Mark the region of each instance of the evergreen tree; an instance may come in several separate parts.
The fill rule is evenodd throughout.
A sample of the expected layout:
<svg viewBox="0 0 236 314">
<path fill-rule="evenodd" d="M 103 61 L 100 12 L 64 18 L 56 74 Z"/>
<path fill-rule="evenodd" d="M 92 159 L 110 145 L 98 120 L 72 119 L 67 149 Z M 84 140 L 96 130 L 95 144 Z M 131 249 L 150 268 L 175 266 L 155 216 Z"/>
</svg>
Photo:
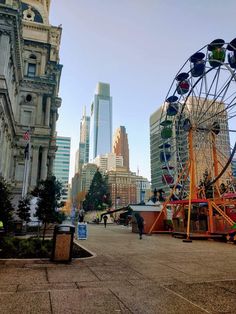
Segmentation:
<svg viewBox="0 0 236 314">
<path fill-rule="evenodd" d="M 94 176 L 88 192 L 83 203 L 83 207 L 85 211 L 99 210 L 103 210 L 107 207 L 111 207 L 111 202 L 110 195 L 108 191 L 107 177 L 104 178 L 98 169 Z"/>
<path fill-rule="evenodd" d="M 3 223 L 4 229 L 7 230 L 9 222 L 10 221 L 12 217 L 12 213 L 14 209 L 11 203 L 11 191 L 9 186 L 5 180 L 4 181 L 3 177 L 0 177 L 0 219 Z"/>
<path fill-rule="evenodd" d="M 37 203 L 36 211 L 35 215 L 44 225 L 43 240 L 45 236 L 46 228 L 47 223 L 61 222 L 64 217 L 58 210 L 63 205 L 60 201 L 62 188 L 62 184 L 57 180 L 55 176 L 51 176 L 45 180 L 41 181 L 38 186 L 33 190 L 32 195 L 38 198 Z"/>
<path fill-rule="evenodd" d="M 17 213 L 20 219 L 28 223 L 29 221 L 30 223 L 30 197 L 26 197 L 20 200 L 19 201 L 18 206 Z"/>
</svg>

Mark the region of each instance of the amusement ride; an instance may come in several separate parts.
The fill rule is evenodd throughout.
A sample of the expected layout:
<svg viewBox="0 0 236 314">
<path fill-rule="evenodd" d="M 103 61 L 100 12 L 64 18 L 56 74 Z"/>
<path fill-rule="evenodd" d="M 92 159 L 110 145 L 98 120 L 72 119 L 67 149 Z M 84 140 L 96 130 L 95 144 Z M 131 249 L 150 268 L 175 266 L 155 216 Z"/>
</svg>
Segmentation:
<svg viewBox="0 0 236 314">
<path fill-rule="evenodd" d="M 149 233 L 153 231 L 159 219 L 166 219 L 167 208 L 172 211 L 173 235 L 183 235 L 186 242 L 190 242 L 193 235 L 200 237 L 231 237 L 230 233 L 236 221 L 236 182 L 232 174 L 232 161 L 236 151 L 235 129 L 236 105 L 236 38 L 227 44 L 223 39 L 216 39 L 193 54 L 184 64 L 176 75 L 170 87 L 161 110 L 158 135 L 159 157 L 162 185 L 166 195 L 162 211 L 150 228 Z M 236 231 L 233 235 L 233 241 L 236 241 Z"/>
</svg>

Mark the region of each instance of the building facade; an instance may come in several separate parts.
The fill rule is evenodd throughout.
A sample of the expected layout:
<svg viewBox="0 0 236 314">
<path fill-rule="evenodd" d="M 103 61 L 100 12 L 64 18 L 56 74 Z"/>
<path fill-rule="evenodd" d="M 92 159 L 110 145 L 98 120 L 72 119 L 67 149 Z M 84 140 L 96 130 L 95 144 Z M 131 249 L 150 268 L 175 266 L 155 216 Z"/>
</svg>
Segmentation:
<svg viewBox="0 0 236 314">
<path fill-rule="evenodd" d="M 60 181 L 62 184 L 62 195 L 61 200 L 63 201 L 67 201 L 69 194 L 68 183 L 69 185 L 69 178 L 70 160 L 70 156 L 71 138 L 67 137 L 58 137 L 60 136 L 56 137 L 56 141 L 57 149 L 54 163 L 53 172 L 53 173 L 59 182 Z"/>
<path fill-rule="evenodd" d="M 137 195 L 136 203 L 138 204 L 143 203 L 147 203 L 151 196 L 151 185 L 147 178 L 145 178 L 141 176 L 136 176 Z"/>
<path fill-rule="evenodd" d="M 101 155 L 97 156 L 94 160 L 94 162 L 97 166 L 99 170 L 101 173 L 105 174 L 106 171 L 115 170 L 116 170 L 117 167 L 123 167 L 123 156 L 117 156 L 117 155 L 113 153 L 108 153 L 110 154 Z"/>
<path fill-rule="evenodd" d="M 83 165 L 82 169 L 81 178 L 81 182 L 80 191 L 82 191 L 86 193 L 88 192 L 94 176 L 97 171 L 97 165 L 90 163 Z"/>
<path fill-rule="evenodd" d="M 129 170 L 129 151 L 128 136 L 126 132 L 126 130 L 124 126 L 119 126 L 121 127 L 117 128 L 113 137 L 113 143 L 112 152 L 114 153 L 118 156 L 123 156 L 123 166 L 126 167 L 127 170 Z"/>
<path fill-rule="evenodd" d="M 108 84 L 99 82 L 97 86 L 95 94 L 94 99 L 91 106 L 90 135 L 90 150 L 89 159 L 91 163 L 98 155 L 103 155 L 112 152 L 112 98 L 110 95 L 110 85 Z"/>
<path fill-rule="evenodd" d="M 59 52 L 62 28 L 49 25 L 50 0 L 26 0 L 22 1 L 0 0 L 0 144 L 1 148 L 0 155 L 0 174 L 14 186 L 14 194 L 20 194 L 24 183 L 25 153 L 26 142 L 23 137 L 24 133 L 28 132 L 30 142 L 27 185 L 26 191 L 33 189 L 37 184 L 39 180 L 46 179 L 47 175 L 52 172 L 56 148 L 55 133 L 58 116 L 58 109 L 61 105 L 61 100 L 58 96 L 60 79 L 62 67 L 59 62 Z"/>
<path fill-rule="evenodd" d="M 160 151 L 159 147 L 161 143 L 160 125 L 160 121 L 162 113 L 162 105 L 160 108 L 153 113 L 150 117 L 149 123 L 150 129 L 150 154 L 151 176 L 151 182 L 152 190 L 157 189 L 166 188 L 162 181 L 162 165 L 160 159 Z"/>
<path fill-rule="evenodd" d="M 130 171 L 129 171 L 124 167 L 116 168 L 118 169 L 109 171 L 106 173 L 108 180 L 108 186 L 113 206 L 114 209 L 127 206 L 130 204 L 136 204 L 140 199 L 141 194 L 141 190 L 144 191 L 142 196 L 145 200 L 145 194 L 148 195 L 146 189 L 149 190 L 151 186 L 147 183 L 147 179 L 141 177 Z M 144 182 L 141 187 L 140 181 Z"/>
</svg>

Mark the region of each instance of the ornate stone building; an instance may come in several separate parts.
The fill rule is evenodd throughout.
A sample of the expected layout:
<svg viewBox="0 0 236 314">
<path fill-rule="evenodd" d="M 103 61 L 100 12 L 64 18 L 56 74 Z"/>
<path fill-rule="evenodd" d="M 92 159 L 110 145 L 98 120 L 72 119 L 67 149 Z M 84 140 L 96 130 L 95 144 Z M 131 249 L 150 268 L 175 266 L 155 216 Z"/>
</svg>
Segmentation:
<svg viewBox="0 0 236 314">
<path fill-rule="evenodd" d="M 15 187 L 16 193 L 21 193 L 25 166 L 25 150 L 26 142 L 23 137 L 24 133 L 29 129 L 30 141 L 29 168 L 27 190 L 34 188 L 40 179 L 45 179 L 52 170 L 56 147 L 55 137 L 56 123 L 58 116 L 58 109 L 61 104 L 61 100 L 58 96 L 59 85 L 62 67 L 59 62 L 59 50 L 62 30 L 60 26 L 54 27 L 49 24 L 49 12 L 51 0 L 0 0 L 0 174 Z"/>
</svg>

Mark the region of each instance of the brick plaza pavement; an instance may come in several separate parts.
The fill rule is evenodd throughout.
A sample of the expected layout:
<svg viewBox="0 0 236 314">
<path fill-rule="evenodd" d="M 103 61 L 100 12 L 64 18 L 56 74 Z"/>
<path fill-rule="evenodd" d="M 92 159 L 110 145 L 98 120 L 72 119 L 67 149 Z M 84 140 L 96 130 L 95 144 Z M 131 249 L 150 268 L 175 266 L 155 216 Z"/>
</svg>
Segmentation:
<svg viewBox="0 0 236 314">
<path fill-rule="evenodd" d="M 32 261 L 16 261 L 12 260 L 0 261 L 0 314 L 51 313 L 78 313 L 87 314 L 107 313 L 178 314 L 219 313 L 236 314 L 236 245 L 205 240 L 185 243 L 168 235 L 160 235 L 146 236 L 141 240 L 125 226 L 108 225 L 106 229 L 101 225 L 88 225 L 88 239 L 78 241 L 81 245 L 95 254 L 91 259 L 75 260 L 70 264 L 55 264 L 46 260 Z"/>
</svg>

